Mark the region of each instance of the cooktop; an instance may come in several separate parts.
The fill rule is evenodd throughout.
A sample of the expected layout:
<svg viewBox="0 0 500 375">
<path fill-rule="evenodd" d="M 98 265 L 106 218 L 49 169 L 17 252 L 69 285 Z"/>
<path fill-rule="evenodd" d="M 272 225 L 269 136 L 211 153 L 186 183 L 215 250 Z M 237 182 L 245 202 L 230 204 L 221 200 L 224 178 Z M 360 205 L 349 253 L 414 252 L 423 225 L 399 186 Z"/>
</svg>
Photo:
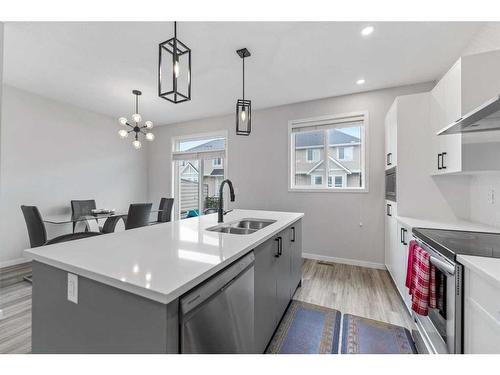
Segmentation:
<svg viewBox="0 0 500 375">
<path fill-rule="evenodd" d="M 500 233 L 492 233 L 436 229 L 418 228 L 414 228 L 412 231 L 415 237 L 419 238 L 439 252 L 454 261 L 457 254 L 477 256 L 487 257 L 500 258 Z"/>
</svg>

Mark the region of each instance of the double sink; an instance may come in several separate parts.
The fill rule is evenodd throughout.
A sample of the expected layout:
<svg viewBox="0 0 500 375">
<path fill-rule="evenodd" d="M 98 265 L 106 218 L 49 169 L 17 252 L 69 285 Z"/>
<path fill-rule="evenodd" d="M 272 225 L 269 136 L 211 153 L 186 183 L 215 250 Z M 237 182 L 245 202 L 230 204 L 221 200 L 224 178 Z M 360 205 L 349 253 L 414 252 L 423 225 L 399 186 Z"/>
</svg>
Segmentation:
<svg viewBox="0 0 500 375">
<path fill-rule="evenodd" d="M 206 229 L 209 231 L 224 233 L 244 235 L 254 233 L 259 230 L 268 226 L 276 222 L 276 220 L 264 219 L 246 218 L 241 220 L 224 224 L 222 224 L 212 227 Z"/>
</svg>

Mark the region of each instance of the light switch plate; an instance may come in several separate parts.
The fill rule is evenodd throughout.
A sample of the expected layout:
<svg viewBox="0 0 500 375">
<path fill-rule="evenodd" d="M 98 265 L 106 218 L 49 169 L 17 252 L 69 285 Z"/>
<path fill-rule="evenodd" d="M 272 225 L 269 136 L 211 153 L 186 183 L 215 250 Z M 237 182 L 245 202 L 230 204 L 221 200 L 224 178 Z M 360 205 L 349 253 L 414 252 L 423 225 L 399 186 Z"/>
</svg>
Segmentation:
<svg viewBox="0 0 500 375">
<path fill-rule="evenodd" d="M 67 276 L 68 276 L 67 289 L 67 299 L 72 302 L 76 304 L 78 304 L 78 276 L 74 274 L 68 273 Z"/>
</svg>

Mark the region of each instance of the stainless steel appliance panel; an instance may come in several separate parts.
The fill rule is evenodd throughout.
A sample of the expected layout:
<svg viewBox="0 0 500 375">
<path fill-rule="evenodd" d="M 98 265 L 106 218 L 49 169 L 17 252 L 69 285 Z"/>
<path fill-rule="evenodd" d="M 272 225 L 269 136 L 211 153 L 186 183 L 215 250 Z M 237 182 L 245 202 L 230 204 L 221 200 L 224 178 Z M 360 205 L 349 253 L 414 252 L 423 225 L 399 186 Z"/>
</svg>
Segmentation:
<svg viewBox="0 0 500 375">
<path fill-rule="evenodd" d="M 428 316 L 422 316 L 412 312 L 412 315 L 423 338 L 429 348 L 431 353 L 441 354 L 452 353 L 463 353 L 462 341 L 463 321 L 462 317 L 463 301 L 463 282 L 462 278 L 463 266 L 458 263 L 455 263 L 445 257 L 419 238 L 415 238 L 420 246 L 430 255 L 430 263 L 435 266 L 436 274 L 436 280 L 440 281 L 442 287 L 439 289 L 439 282 L 436 289 L 438 304 L 437 308 L 429 310 Z"/>
<path fill-rule="evenodd" d="M 385 195 L 387 200 L 390 200 L 395 202 L 397 201 L 397 197 L 396 190 L 397 186 L 396 175 L 397 177 L 396 171 L 396 167 L 394 167 L 386 171 L 385 182 Z"/>
<path fill-rule="evenodd" d="M 181 315 L 181 353 L 253 353 L 254 348 L 254 257 L 252 252 L 182 298 L 180 303 Z"/>
</svg>

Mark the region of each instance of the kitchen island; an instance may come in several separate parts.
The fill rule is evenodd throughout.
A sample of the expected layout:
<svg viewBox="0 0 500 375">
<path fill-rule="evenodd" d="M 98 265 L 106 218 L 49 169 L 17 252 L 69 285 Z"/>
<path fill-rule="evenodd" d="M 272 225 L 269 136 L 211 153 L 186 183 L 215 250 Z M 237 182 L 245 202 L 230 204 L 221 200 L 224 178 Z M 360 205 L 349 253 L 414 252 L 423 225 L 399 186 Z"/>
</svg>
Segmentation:
<svg viewBox="0 0 500 375">
<path fill-rule="evenodd" d="M 247 219 L 267 220 L 272 223 L 250 234 L 223 233 L 207 230 L 217 226 L 217 215 L 213 214 L 69 242 L 26 250 L 25 254 L 33 260 L 33 292 L 32 349 L 34 353 L 180 353 L 182 345 L 179 299 L 190 291 L 221 273 L 229 266 L 251 252 L 255 255 L 254 276 L 254 344 L 252 352 L 263 352 L 301 280 L 301 213 L 246 210 L 234 210 L 224 217 L 225 223 L 234 223 Z"/>
</svg>

